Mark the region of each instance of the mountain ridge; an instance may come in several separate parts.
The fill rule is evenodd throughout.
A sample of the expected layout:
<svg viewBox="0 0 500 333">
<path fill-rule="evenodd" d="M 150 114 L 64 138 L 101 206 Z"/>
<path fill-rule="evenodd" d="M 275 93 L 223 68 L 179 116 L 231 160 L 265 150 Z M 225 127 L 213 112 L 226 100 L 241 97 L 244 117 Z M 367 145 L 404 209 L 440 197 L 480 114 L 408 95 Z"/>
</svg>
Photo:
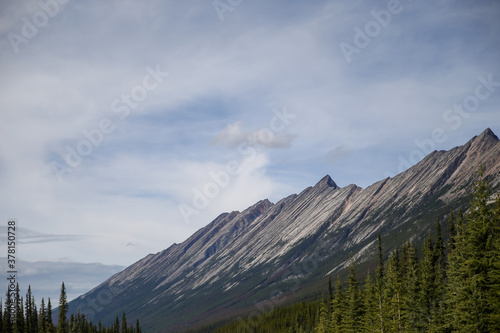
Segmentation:
<svg viewBox="0 0 500 333">
<path fill-rule="evenodd" d="M 111 313 L 126 310 L 127 314 L 141 319 L 141 323 L 152 329 L 169 328 L 174 331 L 190 324 L 204 322 L 203 316 L 209 313 L 216 317 L 229 309 L 235 313 L 252 308 L 253 303 L 272 299 L 272 289 L 278 289 L 290 298 L 321 280 L 327 275 L 341 270 L 347 263 L 351 254 L 359 262 L 368 262 L 373 259 L 373 248 L 377 231 L 400 238 L 420 238 L 428 229 L 430 221 L 452 209 L 462 207 L 467 199 L 467 191 L 477 177 L 479 166 L 483 166 L 485 177 L 491 178 L 493 187 L 497 192 L 500 179 L 500 144 L 497 136 L 489 128 L 465 144 L 446 151 L 434 151 L 411 168 L 391 178 L 383 179 L 363 189 L 354 184 L 339 187 L 328 174 L 314 185 L 280 200 L 274 204 L 265 198 L 241 212 L 223 213 L 180 244 L 175 244 L 155 254 L 150 254 L 70 303 L 70 310 L 79 309 L 97 319 L 112 320 Z M 113 298 L 104 310 L 98 310 L 88 305 L 90 300 L 107 290 L 113 290 Z M 388 251 L 399 243 L 398 239 L 387 241 Z M 314 263 L 315 268 L 311 270 L 302 269 L 309 263 Z M 292 271 L 285 279 L 282 272 Z M 197 303 L 194 299 L 204 299 L 204 303 Z M 296 284 L 301 287 L 292 288 Z"/>
</svg>

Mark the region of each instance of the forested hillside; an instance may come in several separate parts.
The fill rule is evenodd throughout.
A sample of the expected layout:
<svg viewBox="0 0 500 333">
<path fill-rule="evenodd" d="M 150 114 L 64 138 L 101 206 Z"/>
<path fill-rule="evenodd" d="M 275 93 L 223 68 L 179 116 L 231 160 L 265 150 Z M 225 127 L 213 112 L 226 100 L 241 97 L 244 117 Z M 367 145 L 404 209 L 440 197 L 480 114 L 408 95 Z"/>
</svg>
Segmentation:
<svg viewBox="0 0 500 333">
<path fill-rule="evenodd" d="M 449 238 L 445 245 L 441 229 L 441 223 L 436 222 L 436 230 L 425 239 L 422 248 L 418 249 L 410 242 L 393 252 L 387 260 L 383 260 L 382 251 L 383 242 L 379 233 L 378 250 L 379 262 L 375 272 L 368 272 L 361 283 L 351 259 L 347 281 L 342 281 L 338 276 L 334 284 L 330 276 L 328 297 L 318 302 L 298 304 L 294 306 L 278 309 L 258 317 L 241 319 L 221 327 L 208 330 L 220 333 L 239 332 L 407 332 L 500 332 L 500 195 L 492 202 L 488 185 L 482 177 L 475 186 L 470 209 L 464 214 L 460 211 L 455 213 L 451 212 L 448 217 Z"/>
</svg>

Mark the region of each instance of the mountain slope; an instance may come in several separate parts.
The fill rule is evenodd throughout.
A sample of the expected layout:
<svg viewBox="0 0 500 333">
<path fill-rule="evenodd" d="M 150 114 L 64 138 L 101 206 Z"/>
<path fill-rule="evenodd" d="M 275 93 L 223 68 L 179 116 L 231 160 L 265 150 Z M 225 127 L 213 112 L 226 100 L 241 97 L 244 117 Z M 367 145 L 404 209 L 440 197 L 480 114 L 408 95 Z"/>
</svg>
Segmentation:
<svg viewBox="0 0 500 333">
<path fill-rule="evenodd" d="M 262 311 L 314 292 L 320 281 L 327 275 L 338 271 L 347 264 L 350 255 L 360 263 L 373 261 L 374 245 L 379 228 L 385 240 L 385 252 L 410 239 L 418 240 L 426 234 L 437 217 L 466 204 L 469 200 L 468 191 L 477 177 L 479 166 L 483 166 L 485 176 L 490 178 L 496 193 L 500 186 L 500 140 L 488 129 L 464 145 L 447 151 L 434 151 L 410 169 L 394 177 L 382 180 L 364 189 L 352 184 L 340 189 L 330 177 L 326 176 L 315 185 L 275 203 L 263 200 L 241 212 L 224 213 L 180 244 L 175 244 L 161 252 L 149 255 L 70 303 L 70 311 L 80 311 L 103 321 L 111 321 L 118 312 L 126 311 L 129 318 L 138 317 L 147 331 L 176 331 L 190 325 L 208 323 L 232 315 L 242 314 L 246 311 Z"/>
</svg>

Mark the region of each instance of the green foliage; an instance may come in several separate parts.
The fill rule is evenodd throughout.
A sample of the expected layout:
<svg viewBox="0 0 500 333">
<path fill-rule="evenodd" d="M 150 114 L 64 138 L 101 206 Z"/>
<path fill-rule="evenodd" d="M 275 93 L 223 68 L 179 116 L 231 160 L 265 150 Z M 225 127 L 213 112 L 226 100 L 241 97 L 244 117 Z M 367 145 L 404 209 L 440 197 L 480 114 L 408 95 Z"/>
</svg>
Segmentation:
<svg viewBox="0 0 500 333">
<path fill-rule="evenodd" d="M 454 246 L 449 255 L 449 282 L 447 290 L 447 304 L 449 309 L 448 318 L 448 329 L 459 332 L 489 332 L 500 331 L 499 313 L 500 309 L 500 269 L 499 265 L 500 255 L 500 216 L 499 201 L 498 197 L 495 208 L 487 204 L 490 197 L 489 185 L 483 180 L 481 171 L 481 178 L 475 186 L 471 206 L 463 221 L 460 221 L 454 240 Z"/>
<path fill-rule="evenodd" d="M 236 332 L 245 333 L 261 332 L 276 333 L 305 333 L 314 332 L 317 325 L 320 321 L 320 312 L 323 311 L 323 320 L 327 319 L 324 312 L 327 311 L 326 300 L 323 305 L 319 302 L 298 303 L 291 306 L 278 308 L 268 313 L 263 314 L 259 316 L 253 316 L 249 318 L 242 318 L 217 328 L 197 331 L 198 332 L 232 333 Z"/>
<path fill-rule="evenodd" d="M 106 333 L 110 332 L 129 333 L 142 333 L 138 319 L 135 328 L 127 325 L 125 313 L 122 314 L 122 318 L 121 325 L 117 318 L 115 323 L 108 328 L 101 325 L 96 326 L 92 321 L 81 314 L 71 314 L 68 321 L 67 316 L 68 312 L 66 290 L 64 283 L 62 283 L 59 306 L 58 324 L 55 328 L 52 321 L 52 305 L 49 297 L 46 308 L 45 301 L 42 297 L 39 311 L 37 308 L 35 298 L 32 294 L 30 285 L 23 304 L 23 299 L 19 294 L 19 288 L 18 284 L 14 293 L 6 293 L 5 303 L 3 313 L 1 303 L 0 305 L 0 333 L 54 333 L 58 332 L 93 333 Z"/>
<path fill-rule="evenodd" d="M 329 277 L 328 296 L 319 302 L 301 303 L 300 307 L 295 306 L 276 309 L 255 319 L 256 326 L 247 329 L 232 323 L 219 328 L 215 332 L 377 332 L 385 333 L 400 332 L 500 332 L 500 195 L 496 199 L 495 205 L 491 205 L 489 187 L 482 178 L 475 185 L 471 205 L 467 213 L 449 214 L 449 239 L 445 248 L 440 221 L 436 222 L 435 233 L 427 235 L 420 253 L 412 244 L 405 244 L 384 261 L 382 254 L 382 242 L 379 232 L 378 245 L 379 263 L 375 273 L 375 280 L 369 272 L 362 287 L 358 282 L 354 265 L 351 260 L 347 281 L 343 283 L 338 276 L 334 288 Z M 316 314 L 312 315 L 311 308 Z"/>
<path fill-rule="evenodd" d="M 361 332 L 363 323 L 360 319 L 364 317 L 364 308 L 362 300 L 361 292 L 359 288 L 355 270 L 353 260 L 351 259 L 349 267 L 348 286 L 345 297 L 345 315 L 343 319 L 342 324 L 343 331 L 348 332 Z"/>
<path fill-rule="evenodd" d="M 69 327 L 67 319 L 68 308 L 66 291 L 64 282 L 63 281 L 61 288 L 59 304 L 59 311 L 58 318 L 57 333 L 69 333 Z"/>
</svg>

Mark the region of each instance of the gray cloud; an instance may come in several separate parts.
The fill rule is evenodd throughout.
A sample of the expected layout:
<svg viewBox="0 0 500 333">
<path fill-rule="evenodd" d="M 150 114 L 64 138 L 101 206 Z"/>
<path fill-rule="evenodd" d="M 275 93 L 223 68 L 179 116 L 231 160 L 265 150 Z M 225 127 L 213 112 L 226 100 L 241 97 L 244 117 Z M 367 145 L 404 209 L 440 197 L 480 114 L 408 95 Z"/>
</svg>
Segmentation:
<svg viewBox="0 0 500 333">
<path fill-rule="evenodd" d="M 263 147 L 273 149 L 282 149 L 291 147 L 291 143 L 294 138 L 294 136 L 285 132 L 275 132 L 268 128 L 263 128 L 251 131 L 245 130 L 243 122 L 235 122 L 237 123 L 228 124 L 226 128 L 217 133 L 217 135 L 212 139 L 212 143 L 216 144 L 225 145 L 231 148 L 235 148 L 243 144 L 256 146 L 257 147 Z"/>
<path fill-rule="evenodd" d="M 349 154 L 347 147 L 343 145 L 338 145 L 340 146 L 337 146 L 333 149 L 328 152 L 327 153 L 328 158 L 331 163 L 334 163 L 341 159 L 345 157 Z"/>
</svg>

